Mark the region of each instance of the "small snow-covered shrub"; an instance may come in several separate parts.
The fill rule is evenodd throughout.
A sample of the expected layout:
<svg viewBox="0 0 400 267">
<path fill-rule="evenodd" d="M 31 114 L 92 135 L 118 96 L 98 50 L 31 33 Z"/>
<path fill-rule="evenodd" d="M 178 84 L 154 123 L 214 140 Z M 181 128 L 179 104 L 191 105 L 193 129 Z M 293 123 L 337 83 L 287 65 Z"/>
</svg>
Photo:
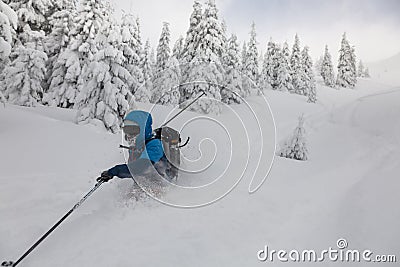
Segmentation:
<svg viewBox="0 0 400 267">
<path fill-rule="evenodd" d="M 294 131 L 292 136 L 287 139 L 281 149 L 278 153 L 278 156 L 287 158 L 291 159 L 300 160 L 304 161 L 308 159 L 308 152 L 306 144 L 306 135 L 304 125 L 304 117 L 303 115 L 299 117 L 299 123 L 295 130 Z"/>
</svg>

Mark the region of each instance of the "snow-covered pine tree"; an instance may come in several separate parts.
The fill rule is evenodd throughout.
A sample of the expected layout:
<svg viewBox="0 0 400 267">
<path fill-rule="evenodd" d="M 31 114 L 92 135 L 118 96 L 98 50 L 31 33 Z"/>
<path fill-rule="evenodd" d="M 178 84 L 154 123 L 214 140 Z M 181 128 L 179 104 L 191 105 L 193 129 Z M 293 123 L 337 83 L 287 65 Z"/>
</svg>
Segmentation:
<svg viewBox="0 0 400 267">
<path fill-rule="evenodd" d="M 308 102 L 313 103 L 317 102 L 316 89 L 316 82 L 314 77 L 312 60 L 309 54 L 309 49 L 306 45 L 302 50 L 301 57 L 302 55 L 301 61 L 303 68 L 303 76 L 304 92 L 305 90 L 307 97 L 308 95 Z"/>
<path fill-rule="evenodd" d="M 315 70 L 317 75 L 321 75 L 322 71 L 322 66 L 324 58 L 324 55 L 321 55 L 315 62 Z"/>
<path fill-rule="evenodd" d="M 172 52 L 172 56 L 176 58 L 180 63 L 183 58 L 184 48 L 184 43 L 185 41 L 183 37 L 184 36 L 180 36 L 175 43 Z"/>
<path fill-rule="evenodd" d="M 204 12 L 203 19 L 198 27 L 199 35 L 198 33 L 199 41 L 195 56 L 199 56 L 199 54 L 204 61 L 211 62 L 220 63 L 222 58 L 224 46 L 224 41 L 225 36 L 218 17 L 218 10 L 215 3 L 215 0 L 208 0 Z"/>
<path fill-rule="evenodd" d="M 258 60 L 259 58 L 257 46 L 258 45 L 257 40 L 257 36 L 254 21 L 251 26 L 250 39 L 247 45 L 245 61 L 244 60 L 243 71 L 244 77 L 243 81 L 243 85 L 245 96 L 249 96 L 252 89 L 257 89 L 258 85 L 259 69 L 259 65 Z"/>
<path fill-rule="evenodd" d="M 171 57 L 168 61 L 165 70 L 160 73 L 161 74 L 159 79 L 162 86 L 159 91 L 155 91 L 155 95 L 153 95 L 154 99 L 155 99 L 154 103 L 155 103 L 167 106 L 176 106 L 179 104 L 180 96 L 180 92 L 179 88 L 181 75 L 179 61 L 175 57 Z"/>
<path fill-rule="evenodd" d="M 57 68 L 55 63 L 58 59 L 60 55 L 68 46 L 70 42 L 70 36 L 71 30 L 74 26 L 73 21 L 76 15 L 76 4 L 74 0 L 62 0 L 57 3 L 58 8 L 49 19 L 49 24 L 52 29 L 50 33 L 45 39 L 45 49 L 48 56 L 46 80 L 46 88 L 45 89 L 46 93 L 43 100 L 44 103 L 54 104 L 53 100 L 58 97 L 54 90 L 60 82 L 60 80 L 64 78 L 64 76 L 60 77 L 59 75 L 65 72 L 65 66 L 57 64 Z M 64 68 L 64 70 L 60 71 L 59 67 Z"/>
<path fill-rule="evenodd" d="M 292 80 L 290 68 L 290 54 L 289 47 L 287 43 L 288 42 L 284 42 L 281 52 L 280 50 L 278 56 L 279 61 L 277 71 L 277 84 L 276 89 L 280 91 L 288 91 L 290 92 L 294 90 L 292 83 Z"/>
<path fill-rule="evenodd" d="M 161 34 L 157 48 L 156 72 L 154 76 L 153 87 L 151 99 L 151 103 L 158 103 L 160 97 L 165 89 L 164 88 L 166 82 L 163 76 L 165 71 L 167 67 L 167 64 L 170 58 L 170 38 L 169 23 L 164 21 Z"/>
<path fill-rule="evenodd" d="M 247 52 L 247 45 L 245 40 L 243 43 L 243 44 L 241 52 L 241 71 L 243 75 L 244 72 L 244 67 L 246 62 Z"/>
<path fill-rule="evenodd" d="M 364 77 L 364 66 L 361 60 L 359 60 L 359 62 L 357 70 L 357 77 Z"/>
<path fill-rule="evenodd" d="M 351 62 L 350 60 L 351 64 L 352 74 L 353 79 L 352 81 L 354 85 L 355 86 L 357 82 L 357 75 L 356 62 L 355 47 L 353 46 L 351 46 Z"/>
<path fill-rule="evenodd" d="M 245 93 L 244 94 L 242 86 L 243 84 L 242 79 L 240 59 L 240 50 L 236 35 L 232 34 L 230 38 L 227 40 L 226 49 L 223 59 L 223 63 L 225 70 L 225 77 L 224 86 L 221 90 L 221 97 L 223 102 L 227 104 L 238 103 L 242 103 L 241 97 L 244 97 Z"/>
<path fill-rule="evenodd" d="M 221 109 L 219 101 L 221 100 L 220 89 L 224 79 L 223 74 L 224 71 L 221 62 L 223 51 L 223 31 L 218 16 L 218 11 L 214 0 L 207 1 L 203 17 L 194 34 L 194 38 L 198 39 L 198 45 L 193 58 L 188 66 L 188 75 L 184 82 L 203 81 L 206 83 L 189 83 L 181 88 L 181 102 L 184 106 L 185 101 L 192 99 L 199 95 L 202 90 L 207 93 L 207 97 L 202 98 L 192 106 L 192 110 L 199 112 L 220 114 Z"/>
<path fill-rule="evenodd" d="M 125 58 L 121 47 L 122 39 L 120 27 L 115 22 L 103 20 L 103 28 L 96 38 L 96 45 L 99 49 L 96 53 L 85 74 L 87 81 L 80 92 L 77 98 L 77 103 L 78 111 L 76 119 L 78 123 L 86 123 L 93 119 L 97 119 L 103 122 L 107 130 L 116 133 L 120 128 L 124 116 L 129 109 L 128 97 L 133 78 L 129 72 L 125 67 Z"/>
<path fill-rule="evenodd" d="M 295 40 L 293 45 L 292 52 L 290 60 L 290 66 L 291 70 L 292 82 L 294 88 L 293 92 L 302 95 L 306 95 L 306 91 L 304 90 L 304 86 L 302 78 L 303 72 L 303 67 L 301 63 L 301 58 L 300 41 L 298 36 L 296 33 L 295 38 Z"/>
<path fill-rule="evenodd" d="M 223 42 L 226 43 L 227 41 L 227 30 L 228 32 L 227 25 L 225 19 L 222 19 L 221 26 L 223 37 Z"/>
<path fill-rule="evenodd" d="M 13 104 L 27 106 L 34 106 L 41 101 L 43 90 L 42 83 L 46 72 L 46 68 L 45 64 L 47 60 L 46 54 L 36 48 L 36 44 L 27 42 L 25 46 L 19 45 L 12 53 L 12 58 L 14 58 L 10 64 L 3 70 L 5 94 L 9 102 Z"/>
<path fill-rule="evenodd" d="M 89 64 L 93 61 L 95 54 L 103 47 L 99 47 L 99 42 L 96 40 L 101 30 L 108 25 L 113 12 L 114 11 L 111 6 L 109 0 L 81 0 L 80 5 L 80 9 L 77 16 L 77 22 L 75 22 L 75 28 L 72 33 L 74 41 L 72 41 L 71 50 L 79 52 L 80 62 L 82 73 L 78 78 L 77 85 L 78 92 L 80 91 L 87 81 L 85 79 Z"/>
<path fill-rule="evenodd" d="M 321 75 L 323 79 L 326 86 L 333 87 L 335 86 L 335 78 L 333 68 L 333 66 L 330 53 L 329 52 L 327 44 L 325 47 L 325 51 L 321 67 Z"/>
<path fill-rule="evenodd" d="M 134 94 L 136 101 L 144 103 L 149 103 L 151 98 L 151 93 L 153 89 L 154 68 L 154 59 L 152 59 L 152 54 L 151 50 L 150 41 L 146 40 L 145 44 L 140 57 L 141 59 L 140 63 L 140 67 L 143 73 L 143 81 L 141 85 Z"/>
<path fill-rule="evenodd" d="M 227 47 L 227 43 L 228 39 L 227 34 L 227 25 L 225 20 L 223 18 L 221 23 L 222 37 L 222 45 L 221 62 L 224 60 L 222 59 L 225 55 Z"/>
<path fill-rule="evenodd" d="M 138 42 L 138 46 L 139 50 L 138 49 L 137 53 L 140 53 L 143 43 L 142 45 L 141 32 L 141 26 L 139 17 L 136 17 L 136 25 L 137 27 L 135 29 L 135 38 Z"/>
<path fill-rule="evenodd" d="M 62 50 L 53 64 L 53 68 L 49 80 L 49 87 L 47 93 L 44 95 L 43 102 L 44 103 L 54 107 L 57 106 L 65 108 L 71 108 L 75 102 L 75 98 L 77 93 L 76 84 L 77 79 L 81 72 L 79 61 L 78 53 L 74 53 L 67 49 Z"/>
<path fill-rule="evenodd" d="M 54 64 L 49 91 L 54 92 L 52 105 L 69 108 L 74 106 L 77 94 L 86 82 L 84 79 L 88 66 L 93 59 L 95 54 L 98 50 L 95 40 L 101 28 L 109 14 L 110 10 L 107 6 L 107 2 L 102 0 L 81 0 L 78 11 L 73 21 L 74 26 L 71 32 L 69 45 L 59 56 Z"/>
<path fill-rule="evenodd" d="M 269 79 L 269 71 L 271 63 L 271 54 L 273 42 L 272 41 L 272 37 L 269 42 L 268 40 L 267 47 L 267 48 L 263 58 L 259 80 L 260 93 L 266 89 L 272 89 Z"/>
<path fill-rule="evenodd" d="M 23 45 L 27 42 L 25 34 L 21 34 L 25 26 L 28 25 L 32 31 L 39 31 L 43 30 L 47 35 L 50 31 L 50 29 L 48 21 L 49 15 L 53 8 L 54 3 L 50 0 L 34 0 L 36 1 L 28 0 L 14 0 L 10 2 L 10 7 L 15 10 L 19 19 L 17 33 Z"/>
<path fill-rule="evenodd" d="M 371 77 L 369 72 L 369 68 L 367 66 L 364 71 L 363 77 L 368 78 L 370 78 Z"/>
<path fill-rule="evenodd" d="M 304 116 L 300 116 L 302 117 L 299 117 L 299 121 L 298 125 L 294 131 L 292 136 L 286 140 L 281 149 L 278 153 L 279 156 L 291 159 L 300 160 L 304 161 L 308 160 L 309 154 L 307 147 L 306 140 L 306 134 L 304 126 Z"/>
<path fill-rule="evenodd" d="M 202 6 L 200 2 L 198 1 L 194 1 L 193 7 L 193 11 L 190 17 L 190 21 L 189 28 L 187 32 L 184 46 L 183 51 L 183 58 L 182 62 L 187 63 L 191 62 L 195 54 L 195 52 L 197 48 L 199 39 L 198 38 L 198 27 L 201 21 L 203 16 L 202 11 Z"/>
<path fill-rule="evenodd" d="M 276 89 L 277 85 L 278 72 L 279 62 L 279 55 L 280 50 L 277 44 L 274 43 L 271 38 L 269 42 L 267 44 L 267 49 L 264 55 L 262 69 L 260 77 L 260 84 L 262 88 L 262 90 L 265 88 Z"/>
<path fill-rule="evenodd" d="M 150 63 L 155 73 L 156 67 L 156 55 L 155 50 L 152 46 L 150 52 L 149 58 L 150 56 Z"/>
<path fill-rule="evenodd" d="M 157 52 L 156 71 L 158 72 L 164 70 L 170 57 L 170 36 L 169 23 L 167 22 L 163 22 L 163 26 L 161 34 L 157 48 Z"/>
<path fill-rule="evenodd" d="M 9 57 L 13 48 L 14 44 L 15 35 L 15 31 L 17 28 L 18 19 L 17 15 L 13 9 L 8 5 L 8 2 L 5 3 L 3 0 L 0 0 L 0 94 L 1 102 L 5 103 L 6 99 L 2 91 L 5 90 L 5 75 L 3 69 L 8 65 L 10 61 Z"/>
<path fill-rule="evenodd" d="M 46 51 L 48 55 L 50 63 L 48 66 L 51 70 L 54 61 L 60 53 L 62 49 L 63 50 L 69 45 L 71 29 L 74 27 L 73 20 L 76 15 L 76 4 L 75 0 L 61 0 L 57 2 L 58 10 L 48 19 L 52 30 L 50 34 L 46 36 L 45 41 Z"/>
<path fill-rule="evenodd" d="M 0 72 L 5 66 L 5 64 L 11 52 L 12 45 L 13 41 L 13 34 L 17 27 L 18 18 L 16 14 L 13 9 L 1 0 L 0 1 Z"/>
<path fill-rule="evenodd" d="M 338 70 L 337 79 L 336 84 L 340 87 L 348 88 L 353 88 L 356 84 L 356 73 L 355 64 L 356 66 L 355 59 L 354 48 L 350 46 L 349 42 L 346 38 L 346 33 L 344 33 L 342 39 L 341 43 L 341 47 L 339 51 Z"/>
<path fill-rule="evenodd" d="M 121 34 L 122 40 L 121 45 L 121 49 L 126 60 L 124 62 L 124 68 L 128 70 L 132 77 L 132 84 L 130 84 L 130 93 L 135 94 L 143 83 L 144 79 L 142 71 L 140 67 L 140 63 L 141 59 L 139 54 L 141 49 L 140 44 L 140 40 L 138 40 L 138 27 L 136 18 L 132 14 L 128 14 L 124 13 L 122 17 L 121 24 Z"/>
<path fill-rule="evenodd" d="M 5 106 L 6 100 L 1 90 L 0 92 L 0 102 L 2 102 Z"/>
</svg>

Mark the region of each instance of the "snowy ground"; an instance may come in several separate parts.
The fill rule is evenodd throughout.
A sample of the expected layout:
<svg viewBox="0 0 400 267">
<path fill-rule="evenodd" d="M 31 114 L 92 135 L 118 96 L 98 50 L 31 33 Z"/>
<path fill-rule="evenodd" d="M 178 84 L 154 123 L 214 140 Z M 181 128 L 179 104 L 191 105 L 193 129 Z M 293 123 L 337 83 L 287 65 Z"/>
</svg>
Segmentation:
<svg viewBox="0 0 400 267">
<path fill-rule="evenodd" d="M 400 138 L 400 87 L 387 86 L 370 80 L 360 80 L 355 90 L 337 90 L 318 86 L 319 102 L 309 105 L 303 97 L 270 91 L 266 93 L 275 117 L 278 141 L 282 141 L 294 128 L 301 113 L 305 114 L 309 142 L 310 160 L 305 162 L 276 158 L 271 172 L 263 186 L 254 195 L 247 192 L 251 177 L 247 171 L 237 187 L 223 199 L 211 205 L 195 209 L 173 208 L 152 200 L 136 202 L 129 196 L 132 180 L 115 180 L 103 186 L 24 261 L 19 266 L 239 266 L 286 265 L 290 263 L 259 262 L 256 253 L 266 245 L 275 250 L 314 249 L 318 251 L 334 247 L 338 238 L 346 238 L 351 249 L 370 249 L 376 254 L 396 254 L 400 261 L 399 228 L 400 210 L 399 206 Z M 0 260 L 15 260 L 93 186 L 96 177 L 102 170 L 124 161 L 124 154 L 117 148 L 121 140 L 121 135 L 111 135 L 95 125 L 79 126 L 73 123 L 74 111 L 42 107 L 32 109 L 7 105 L 0 108 Z M 261 161 L 260 168 L 268 169 L 271 160 L 273 133 L 269 116 L 264 125 L 265 158 Z M 213 131 L 194 125 L 186 131 L 194 144 Z M 251 147 L 260 147 L 260 140 L 251 128 L 248 139 Z M 224 162 L 225 157 L 216 158 L 210 173 L 217 173 Z M 260 97 L 251 97 L 248 102 L 257 110 L 257 106 L 266 108 Z M 242 171 L 241 155 L 233 158 L 234 173 Z M 225 146 L 226 138 L 219 133 L 211 136 L 217 145 Z M 196 156 L 196 145 L 187 147 L 187 157 Z M 343 266 L 349 263 L 325 261 L 322 266 Z M 172 199 L 185 202 L 181 195 L 171 190 Z M 209 182 L 207 177 L 191 180 L 189 184 Z M 395 266 L 399 263 L 368 263 L 372 266 Z M 225 111 L 220 120 L 229 119 L 232 113 Z M 311 266 L 307 263 L 291 263 L 295 266 Z M 212 143 L 203 143 L 205 152 Z M 237 106 L 233 109 L 239 112 L 244 106 Z M 186 120 L 194 114 L 186 113 Z M 222 150 L 217 153 L 226 153 L 229 149 Z M 365 266 L 364 262 L 353 266 Z M 156 125 L 162 122 L 156 118 Z M 259 182 L 262 176 L 254 178 Z"/>
</svg>

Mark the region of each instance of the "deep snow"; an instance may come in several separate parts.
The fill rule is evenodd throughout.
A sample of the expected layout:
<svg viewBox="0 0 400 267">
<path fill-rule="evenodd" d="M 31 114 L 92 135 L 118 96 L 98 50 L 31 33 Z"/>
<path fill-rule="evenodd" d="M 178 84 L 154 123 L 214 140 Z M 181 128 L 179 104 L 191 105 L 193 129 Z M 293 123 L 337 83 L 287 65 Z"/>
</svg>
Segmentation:
<svg viewBox="0 0 400 267">
<path fill-rule="evenodd" d="M 267 90 L 266 97 L 271 105 L 276 123 L 278 143 L 283 141 L 297 125 L 297 117 L 304 112 L 311 160 L 304 162 L 276 158 L 267 180 L 255 194 L 248 194 L 248 188 L 254 169 L 262 132 L 264 145 L 260 169 L 255 178 L 255 184 L 261 182 L 272 160 L 274 133 L 272 121 L 261 98 L 253 96 L 248 101 L 255 111 L 264 114 L 263 131 L 258 133 L 244 105 L 234 106 L 233 110 L 241 114 L 248 136 L 239 127 L 233 112 L 226 110 L 216 119 L 226 126 L 239 152 L 246 151 L 248 139 L 251 147 L 250 164 L 238 186 L 224 198 L 211 205 L 195 209 L 185 209 L 169 207 L 151 199 L 135 202 L 130 193 L 132 181 L 115 179 L 101 188 L 27 258 L 22 262 L 21 266 L 226 266 L 288 265 L 288 263 L 258 262 L 256 253 L 266 245 L 273 249 L 311 249 L 320 250 L 334 247 L 338 238 L 346 238 L 351 249 L 369 249 L 379 254 L 396 254 L 400 251 L 398 222 L 400 217 L 398 186 L 398 174 L 400 170 L 400 128 L 398 117 L 400 113 L 400 87 L 387 86 L 373 80 L 361 79 L 355 90 L 347 89 L 337 90 L 318 85 L 318 104 L 308 104 L 305 97 Z M 15 260 L 94 185 L 95 179 L 101 171 L 124 160 L 123 152 L 118 149 L 122 135 L 112 135 L 97 125 L 80 126 L 73 123 L 75 111 L 44 107 L 28 108 L 7 105 L 0 108 L 0 238 L 0 260 Z M 199 185 L 211 182 L 223 168 L 230 149 L 222 128 L 206 119 L 188 125 L 182 135 L 192 137 L 190 144 L 183 152 L 188 159 L 215 160 L 207 175 L 195 178 L 182 176 L 178 182 L 182 185 Z M 171 190 L 167 194 L 170 200 L 186 204 L 205 200 Z M 240 173 L 248 156 L 244 153 L 233 153 L 231 173 Z M 156 125 L 160 125 L 168 109 L 159 107 L 154 110 Z M 187 112 L 172 125 L 178 128 L 195 114 Z M 345 264 L 326 261 L 323 266 L 341 266 Z M 204 162 L 195 161 L 193 168 L 200 168 Z M 206 136 L 213 141 L 203 140 L 199 152 L 197 145 Z M 291 263 L 295 266 L 310 266 L 310 263 Z M 229 183 L 237 181 L 238 176 L 227 175 L 232 178 Z M 371 262 L 371 266 L 387 266 Z M 366 266 L 363 262 L 353 266 Z"/>
</svg>

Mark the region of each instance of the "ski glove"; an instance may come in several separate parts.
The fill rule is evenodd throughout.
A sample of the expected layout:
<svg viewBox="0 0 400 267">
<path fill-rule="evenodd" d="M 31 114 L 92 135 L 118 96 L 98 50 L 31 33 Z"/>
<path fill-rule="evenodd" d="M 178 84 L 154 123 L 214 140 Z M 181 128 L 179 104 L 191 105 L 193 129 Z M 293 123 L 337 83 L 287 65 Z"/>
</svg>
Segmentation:
<svg viewBox="0 0 400 267">
<path fill-rule="evenodd" d="M 104 171 L 98 179 L 97 177 L 97 182 L 107 182 L 112 179 L 113 179 L 113 176 L 108 173 L 108 171 Z"/>
</svg>

